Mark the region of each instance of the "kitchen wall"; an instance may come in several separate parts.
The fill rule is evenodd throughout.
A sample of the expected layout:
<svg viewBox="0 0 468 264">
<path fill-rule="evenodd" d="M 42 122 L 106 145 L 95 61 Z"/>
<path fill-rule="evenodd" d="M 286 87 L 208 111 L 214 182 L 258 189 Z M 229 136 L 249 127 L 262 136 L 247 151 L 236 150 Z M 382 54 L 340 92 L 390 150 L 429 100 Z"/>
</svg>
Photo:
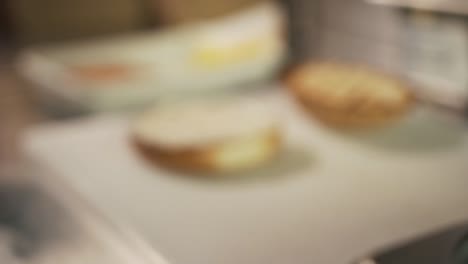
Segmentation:
<svg viewBox="0 0 468 264">
<path fill-rule="evenodd" d="M 265 0 L 39 0 L 35 1 L 27 0 L 6 0 L 8 10 L 11 21 L 11 27 L 17 41 L 24 44 L 68 40 L 140 30 L 157 26 L 190 23 L 197 20 L 218 16 L 237 11 Z"/>
<path fill-rule="evenodd" d="M 7 0 L 8 8 L 15 37 L 18 42 L 27 43 L 71 39 L 96 36 L 113 33 L 124 32 L 142 28 L 148 23 L 145 13 L 143 0 L 42 0 L 38 1 L 24 0 Z"/>
</svg>

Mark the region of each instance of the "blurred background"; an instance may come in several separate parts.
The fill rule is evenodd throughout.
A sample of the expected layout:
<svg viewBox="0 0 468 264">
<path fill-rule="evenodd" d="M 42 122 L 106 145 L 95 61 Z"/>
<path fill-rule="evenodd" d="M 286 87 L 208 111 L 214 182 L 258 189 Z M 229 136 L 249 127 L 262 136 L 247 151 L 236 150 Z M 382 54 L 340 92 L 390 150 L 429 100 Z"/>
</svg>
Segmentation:
<svg viewBox="0 0 468 264">
<path fill-rule="evenodd" d="M 468 126 L 468 3 L 461 0 L 121 0 L 0 0 L 0 259 L 3 245 L 16 241 L 10 262 L 19 261 L 15 256 L 27 256 L 18 263 L 57 263 L 57 257 L 27 258 L 34 255 L 36 244 L 52 244 L 50 252 L 59 252 L 54 240 L 80 237 L 76 251 L 61 253 L 60 259 L 92 259 L 95 253 L 84 241 L 93 240 L 107 257 L 100 257 L 113 263 L 113 244 L 95 234 L 118 237 L 112 239 L 145 245 L 145 250 L 123 247 L 119 249 L 128 261 L 130 254 L 145 255 L 145 260 L 134 261 L 164 263 L 160 257 L 147 252 L 159 251 L 172 263 L 309 263 L 349 263 L 369 254 L 420 238 L 451 227 L 450 232 L 427 238 L 434 240 L 383 254 L 379 263 L 468 263 L 465 246 L 456 247 L 464 236 L 468 217 L 468 166 Z M 286 143 L 301 146 L 300 150 L 287 150 L 276 165 L 261 169 L 257 174 L 291 177 L 291 182 L 284 180 L 256 180 L 254 186 L 230 182 L 200 187 L 198 183 L 170 182 L 161 175 L 172 174 L 165 171 L 152 171 L 135 161 L 126 147 L 128 122 L 149 106 L 165 102 L 228 95 L 273 98 L 273 104 L 284 122 Z M 394 126 L 356 133 L 328 128 L 286 103 L 276 103 L 287 99 L 283 81 L 297 66 L 325 61 L 355 65 L 404 81 L 415 99 L 416 110 Z M 43 227 L 54 221 L 71 223 L 54 232 Z M 122 228 L 113 226 L 116 221 L 137 232 L 137 236 L 120 234 Z M 82 214 L 96 216 L 97 225 Z M 454 248 L 461 248 L 456 258 L 452 257 Z M 312 179 L 306 180 L 294 174 L 309 175 Z M 272 208 L 267 201 L 278 204 L 278 209 Z M 264 225 L 270 217 L 278 221 Z M 266 207 L 263 217 L 256 214 Z M 84 251 L 84 257 L 74 257 Z"/>
<path fill-rule="evenodd" d="M 12 155 L 12 129 L 21 127 L 22 119 L 26 123 L 39 119 L 127 106 L 143 104 L 170 93 L 216 89 L 221 90 L 232 87 L 277 79 L 278 74 L 289 65 L 312 58 L 330 59 L 366 64 L 385 71 L 409 78 L 425 85 L 423 93 L 441 104 L 462 108 L 466 99 L 466 24 L 464 15 L 465 5 L 459 1 L 260 1 L 136 1 L 132 0 L 106 1 L 5 1 L 1 3 L 1 21 L 2 97 L 2 114 L 3 124 L 18 123 L 2 127 L 2 152 L 11 152 L 1 157 Z M 68 67 L 80 72 L 77 83 L 67 83 Z"/>
<path fill-rule="evenodd" d="M 12 136 L 14 128 L 41 118 L 63 116 L 82 111 L 86 112 L 142 104 L 169 93 L 215 89 L 222 90 L 230 87 L 277 79 L 277 74 L 290 65 L 313 58 L 332 59 L 365 64 L 424 84 L 423 94 L 441 104 L 462 108 L 466 99 L 466 20 L 464 14 L 466 7 L 461 1 L 284 1 L 166 1 L 162 0 L 146 1 L 124 0 L 114 1 L 5 1 L 1 1 L 1 38 L 2 79 L 2 114 L 2 124 L 19 123 L 2 126 L 2 159 L 12 154 Z M 68 68 L 78 68 L 79 76 L 66 77 Z M 81 79 L 71 84 L 67 77 Z"/>
</svg>

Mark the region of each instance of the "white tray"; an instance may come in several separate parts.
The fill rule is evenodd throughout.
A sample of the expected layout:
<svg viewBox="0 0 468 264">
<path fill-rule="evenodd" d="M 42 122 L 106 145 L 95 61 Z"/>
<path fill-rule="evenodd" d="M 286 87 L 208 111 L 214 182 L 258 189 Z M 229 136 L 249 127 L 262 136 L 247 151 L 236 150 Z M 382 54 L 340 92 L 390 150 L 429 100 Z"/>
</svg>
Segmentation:
<svg viewBox="0 0 468 264">
<path fill-rule="evenodd" d="M 437 228 L 468 219 L 468 161 L 468 129 L 460 120 L 420 107 L 394 128 L 365 136 L 353 136 L 328 130 L 302 114 L 287 96 L 279 92 L 262 96 L 278 110 L 278 115 L 284 122 L 288 148 L 282 159 L 271 166 L 242 179 L 214 180 L 197 180 L 148 166 L 133 149 L 128 139 L 128 122 L 125 118 L 105 116 L 63 124 L 45 126 L 32 130 L 25 142 L 25 150 L 28 155 L 56 172 L 109 216 L 131 224 L 174 264 L 268 264 L 303 263 L 340 264 L 347 263 L 378 248 L 423 234 Z"/>
</svg>

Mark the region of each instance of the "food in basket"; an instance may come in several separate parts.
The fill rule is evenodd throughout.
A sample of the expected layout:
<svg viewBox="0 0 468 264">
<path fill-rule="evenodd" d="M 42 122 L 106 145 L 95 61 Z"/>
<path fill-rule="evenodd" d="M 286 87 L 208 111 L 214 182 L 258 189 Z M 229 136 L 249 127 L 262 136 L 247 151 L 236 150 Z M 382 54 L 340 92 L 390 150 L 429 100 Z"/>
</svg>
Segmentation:
<svg viewBox="0 0 468 264">
<path fill-rule="evenodd" d="M 408 110 L 413 100 L 412 94 L 408 88 L 403 82 L 365 67 L 348 64 L 343 64 L 323 62 L 305 64 L 294 69 L 286 78 L 286 84 L 301 104 L 318 119 L 331 126 L 346 127 L 367 127 L 381 125 L 404 115 Z"/>
<path fill-rule="evenodd" d="M 256 100 L 241 98 L 191 102 L 177 105 L 156 107 L 144 113 L 136 122 L 133 128 L 133 138 L 137 147 L 150 161 L 163 166 L 196 172 L 224 172 L 239 171 L 260 166 L 273 159 L 280 150 L 281 142 L 281 134 L 275 118 L 269 109 Z"/>
</svg>

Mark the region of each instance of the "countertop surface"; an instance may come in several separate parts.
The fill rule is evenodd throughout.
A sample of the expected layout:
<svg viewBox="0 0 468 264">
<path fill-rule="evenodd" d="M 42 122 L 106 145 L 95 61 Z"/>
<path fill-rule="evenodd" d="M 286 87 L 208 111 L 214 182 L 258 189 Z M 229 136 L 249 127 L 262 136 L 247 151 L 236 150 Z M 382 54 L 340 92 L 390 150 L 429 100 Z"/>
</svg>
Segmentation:
<svg viewBox="0 0 468 264">
<path fill-rule="evenodd" d="M 173 264 L 264 264 L 305 263 L 339 264 L 347 263 L 376 250 L 458 223 L 468 220 L 468 131 L 466 123 L 459 119 L 424 106 L 417 106 L 404 120 L 384 130 L 355 133 L 335 131 L 324 127 L 304 114 L 285 93 L 276 91 L 262 95 L 263 100 L 275 108 L 283 124 L 286 141 L 285 151 L 275 163 L 243 177 L 212 180 L 188 177 L 148 165 L 136 152 L 129 141 L 129 119 L 119 116 L 101 116 L 66 123 L 45 125 L 32 130 L 25 139 L 24 150 L 30 158 L 53 171 L 110 218 L 127 223 L 143 236 Z"/>
</svg>

